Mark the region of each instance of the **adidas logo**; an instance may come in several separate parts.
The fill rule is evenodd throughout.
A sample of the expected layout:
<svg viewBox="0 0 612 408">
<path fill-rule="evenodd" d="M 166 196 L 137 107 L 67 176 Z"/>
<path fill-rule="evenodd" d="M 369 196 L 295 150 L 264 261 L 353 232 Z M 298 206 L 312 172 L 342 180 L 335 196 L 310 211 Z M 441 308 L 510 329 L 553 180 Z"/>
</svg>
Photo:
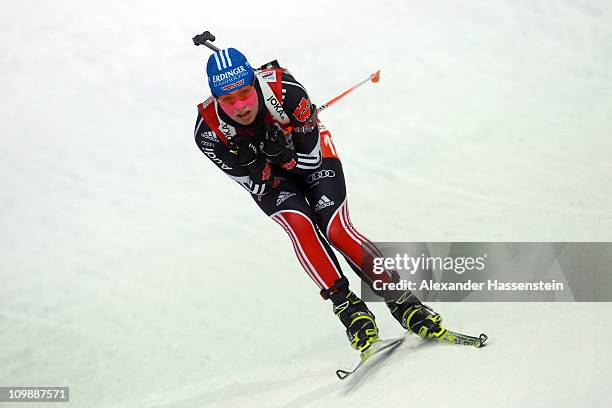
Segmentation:
<svg viewBox="0 0 612 408">
<path fill-rule="evenodd" d="M 285 191 L 281 191 L 277 197 L 276 206 L 279 206 L 285 201 L 291 197 L 297 195 L 294 193 Z"/>
<path fill-rule="evenodd" d="M 219 141 L 215 133 L 211 131 L 201 132 L 201 136 L 212 141 L 218 142 Z"/>
<path fill-rule="evenodd" d="M 323 195 L 319 200 L 316 205 L 315 208 L 315 212 L 317 212 L 327 207 L 335 205 L 334 201 L 330 200 L 326 195 Z"/>
</svg>

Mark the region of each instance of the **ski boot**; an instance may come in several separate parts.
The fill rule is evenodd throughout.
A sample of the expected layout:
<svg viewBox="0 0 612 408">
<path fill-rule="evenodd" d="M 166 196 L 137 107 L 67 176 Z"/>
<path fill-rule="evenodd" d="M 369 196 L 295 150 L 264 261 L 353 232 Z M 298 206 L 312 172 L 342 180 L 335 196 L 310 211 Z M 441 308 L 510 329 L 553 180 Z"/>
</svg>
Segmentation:
<svg viewBox="0 0 612 408">
<path fill-rule="evenodd" d="M 437 313 L 432 310 L 432 308 L 421 303 L 415 295 L 410 291 L 406 291 L 395 301 L 387 301 L 386 303 L 395 319 L 406 329 L 424 338 L 439 338 L 445 334 L 447 330 L 441 325 L 442 317 Z"/>
<path fill-rule="evenodd" d="M 361 352 L 365 351 L 375 342 L 379 340 L 378 333 L 378 329 L 375 321 L 375 317 L 367 307 L 365 303 L 350 290 L 342 296 L 332 296 L 332 300 L 334 304 L 333 310 L 345 327 L 347 336 L 351 344 L 352 348 Z"/>
<path fill-rule="evenodd" d="M 352 348 L 361 352 L 365 351 L 374 343 L 379 340 L 378 333 L 378 329 L 375 320 L 375 316 L 371 313 L 366 304 L 349 289 L 349 283 L 347 278 L 343 276 L 336 281 L 330 288 L 321 290 L 320 294 L 325 300 L 330 299 L 333 304 L 333 310 L 340 320 L 346 329 L 347 336 L 351 344 Z"/>
</svg>

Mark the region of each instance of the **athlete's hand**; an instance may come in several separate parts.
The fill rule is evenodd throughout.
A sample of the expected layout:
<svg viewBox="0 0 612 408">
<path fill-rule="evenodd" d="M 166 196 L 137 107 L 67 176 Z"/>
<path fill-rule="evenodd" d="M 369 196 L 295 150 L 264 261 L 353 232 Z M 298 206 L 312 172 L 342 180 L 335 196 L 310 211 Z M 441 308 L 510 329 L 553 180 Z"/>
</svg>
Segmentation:
<svg viewBox="0 0 612 408">
<path fill-rule="evenodd" d="M 278 125 L 274 124 L 266 124 L 266 132 L 265 139 L 260 142 L 260 148 L 262 152 L 266 157 L 271 159 L 277 157 L 283 153 L 287 146 L 286 137 L 282 129 Z"/>
<path fill-rule="evenodd" d="M 259 156 L 259 152 L 253 138 L 243 135 L 237 135 L 228 140 L 229 151 L 234 160 L 236 165 L 243 166 L 248 166 L 256 162 L 256 161 Z"/>
</svg>

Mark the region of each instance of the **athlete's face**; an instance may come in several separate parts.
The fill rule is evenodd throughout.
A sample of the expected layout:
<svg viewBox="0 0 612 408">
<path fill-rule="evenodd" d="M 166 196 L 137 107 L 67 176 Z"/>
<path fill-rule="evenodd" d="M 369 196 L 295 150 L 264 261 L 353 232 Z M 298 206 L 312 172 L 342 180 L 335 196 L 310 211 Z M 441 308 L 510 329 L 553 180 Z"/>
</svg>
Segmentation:
<svg viewBox="0 0 612 408">
<path fill-rule="evenodd" d="M 235 91 L 217 98 L 219 104 L 225 113 L 241 125 L 250 125 L 256 118 L 259 107 L 257 93 L 253 85 L 247 85 Z"/>
</svg>

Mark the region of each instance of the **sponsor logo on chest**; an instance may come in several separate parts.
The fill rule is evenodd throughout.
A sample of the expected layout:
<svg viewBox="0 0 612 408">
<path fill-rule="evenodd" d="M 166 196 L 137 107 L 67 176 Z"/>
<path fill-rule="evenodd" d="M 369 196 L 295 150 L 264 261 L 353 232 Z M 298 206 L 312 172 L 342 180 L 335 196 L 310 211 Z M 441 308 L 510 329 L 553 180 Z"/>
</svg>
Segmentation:
<svg viewBox="0 0 612 408">
<path fill-rule="evenodd" d="M 285 113 L 282 107 L 282 105 L 274 95 L 272 95 L 267 99 L 266 100 L 266 105 L 270 107 L 275 111 L 277 115 L 279 115 L 281 120 L 285 120 Z"/>
<path fill-rule="evenodd" d="M 275 71 L 269 71 L 267 72 L 263 72 L 260 76 L 261 79 L 267 82 L 276 82 L 277 78 L 276 73 Z"/>
<path fill-rule="evenodd" d="M 226 123 L 222 123 L 220 127 L 219 128 L 224 135 L 229 138 L 229 137 L 233 136 L 233 133 L 231 127 Z"/>
<path fill-rule="evenodd" d="M 205 131 L 207 132 L 202 132 L 200 135 L 204 138 L 208 139 L 215 142 L 218 142 L 218 139 L 216 135 L 213 131 Z"/>
</svg>

